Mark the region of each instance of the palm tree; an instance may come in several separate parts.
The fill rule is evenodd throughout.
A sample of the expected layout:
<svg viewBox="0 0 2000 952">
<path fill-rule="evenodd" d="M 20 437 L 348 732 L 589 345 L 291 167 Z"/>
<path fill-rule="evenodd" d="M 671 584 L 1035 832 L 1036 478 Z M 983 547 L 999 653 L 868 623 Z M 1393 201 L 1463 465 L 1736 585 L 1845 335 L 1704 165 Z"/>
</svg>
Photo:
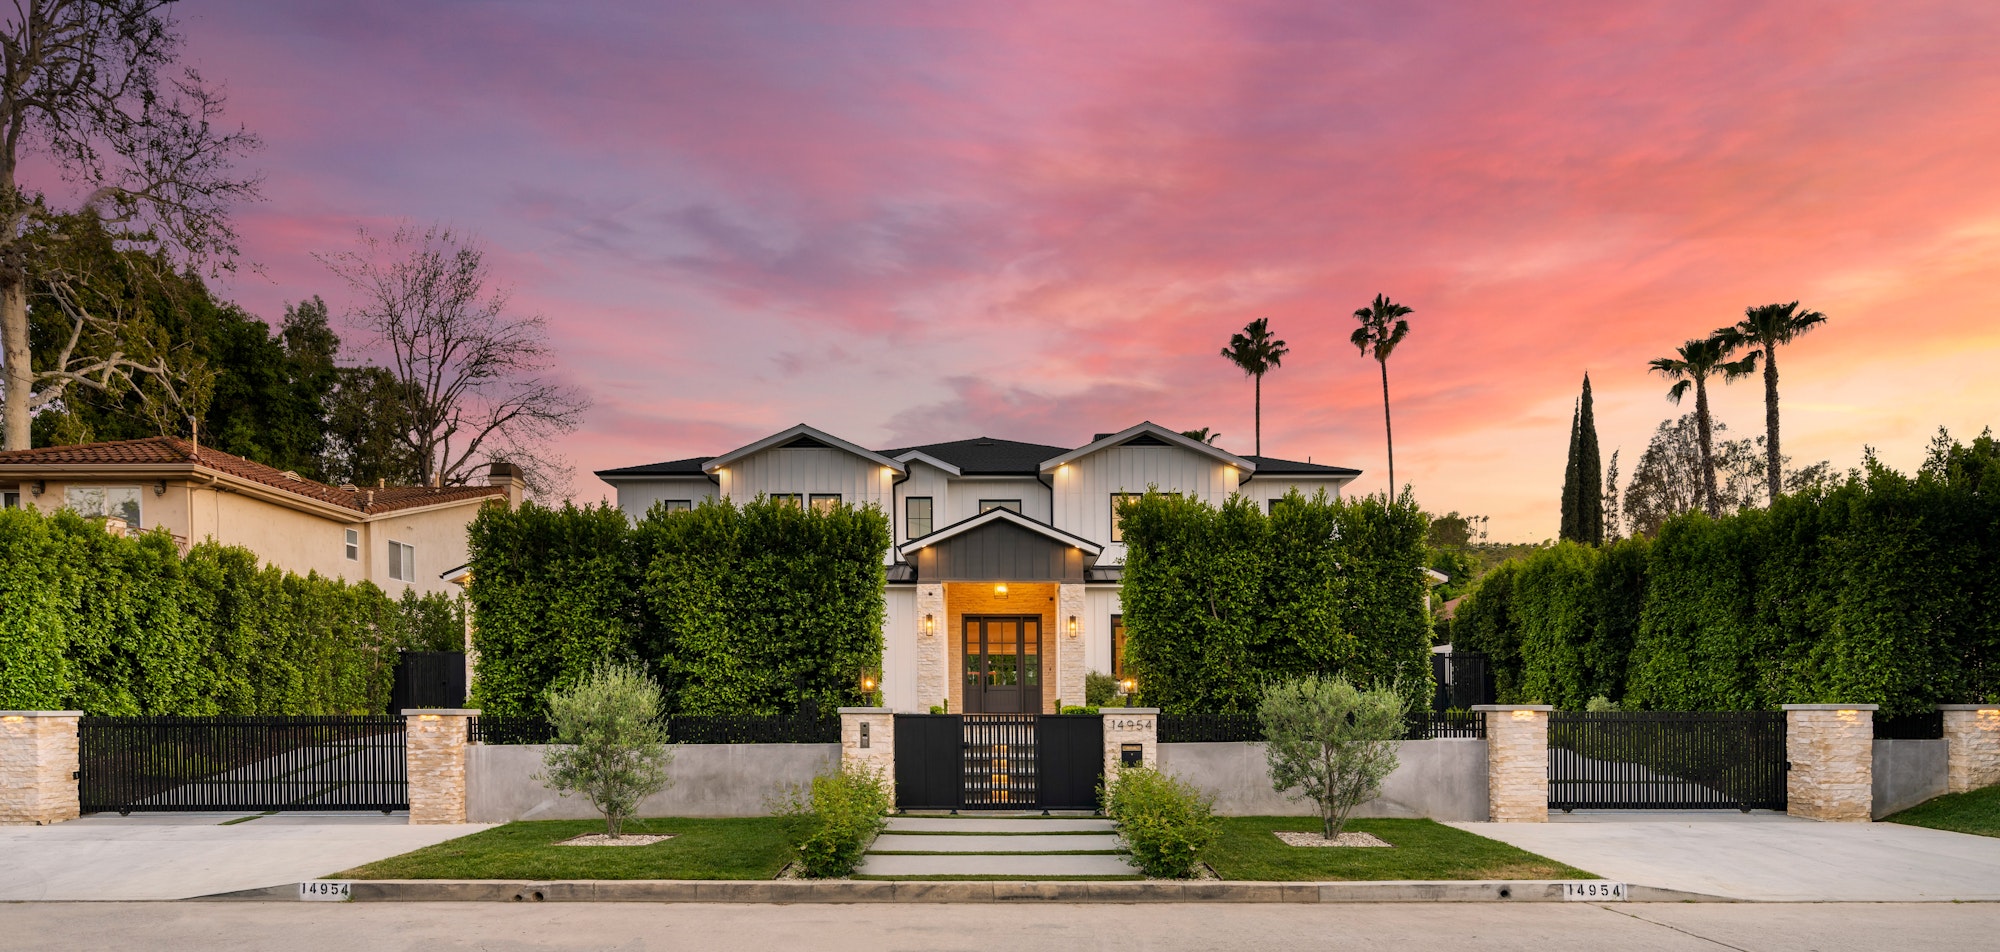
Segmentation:
<svg viewBox="0 0 2000 952">
<path fill-rule="evenodd" d="M 1745 360 L 1753 364 L 1762 356 L 1765 391 L 1767 441 L 1767 474 L 1770 497 L 1774 502 L 1782 490 L 1781 458 L 1779 443 L 1779 414 L 1778 373 L 1775 360 L 1775 349 L 1821 325 L 1827 318 L 1818 311 L 1800 311 L 1798 300 L 1785 304 L 1770 304 L 1746 308 L 1744 319 L 1735 325 L 1717 330 L 1714 335 L 1722 344 L 1726 355 L 1740 347 L 1754 348 Z"/>
<path fill-rule="evenodd" d="M 1212 446 L 1220 436 L 1220 432 L 1211 432 L 1209 427 L 1203 427 L 1196 430 L 1182 431 L 1181 435 L 1193 440 Z"/>
<path fill-rule="evenodd" d="M 1378 293 L 1369 306 L 1356 310 L 1353 315 L 1361 324 L 1349 338 L 1363 356 L 1373 356 L 1380 364 L 1384 401 L 1385 433 L 1388 449 L 1388 470 L 1391 498 L 1395 497 L 1397 484 L 1394 476 L 1393 453 L 1393 436 L 1390 414 L 1390 402 L 1386 363 L 1392 352 L 1408 333 L 1410 324 L 1401 318 L 1413 312 L 1410 307 L 1397 304 Z"/>
<path fill-rule="evenodd" d="M 1221 355 L 1233 362 L 1255 381 L 1255 455 L 1261 456 L 1261 377 L 1270 370 L 1279 368 L 1283 357 L 1288 354 L 1287 342 L 1271 338 L 1267 318 L 1259 318 L 1246 325 L 1242 332 L 1232 335 L 1229 346 L 1220 351 Z"/>
<path fill-rule="evenodd" d="M 1728 352 L 1718 338 L 1688 340 L 1678 348 L 1676 356 L 1651 360 L 1649 369 L 1678 382 L 1668 391 L 1668 399 L 1679 404 L 1691 386 L 1696 393 L 1696 416 L 1704 508 L 1712 518 L 1720 515 L 1713 455 L 1711 418 L 1706 387 L 1708 376 L 1721 373 L 1725 381 L 1737 379 L 1754 371 L 1755 358 L 1734 362 L 1726 361 Z"/>
</svg>

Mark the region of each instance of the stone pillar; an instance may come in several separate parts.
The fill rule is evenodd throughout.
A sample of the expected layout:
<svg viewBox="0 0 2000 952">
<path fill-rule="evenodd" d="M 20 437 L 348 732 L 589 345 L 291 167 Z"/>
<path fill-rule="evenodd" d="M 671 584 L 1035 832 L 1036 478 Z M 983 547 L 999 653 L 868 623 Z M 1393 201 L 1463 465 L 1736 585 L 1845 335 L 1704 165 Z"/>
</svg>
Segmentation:
<svg viewBox="0 0 2000 952">
<path fill-rule="evenodd" d="M 1056 623 L 1059 631 L 1056 654 L 1057 665 L 1056 696 L 1066 705 L 1084 705 L 1086 663 L 1084 633 L 1086 626 L 1084 588 L 1082 584 L 1058 584 Z"/>
<path fill-rule="evenodd" d="M 46 825 L 80 816 L 77 773 L 79 769 L 78 726 L 81 711 L 0 711 L 0 825 Z"/>
<path fill-rule="evenodd" d="M 895 766 L 894 718 L 892 709 L 884 707 L 844 707 L 838 709 L 841 723 L 841 765 L 843 769 L 857 765 L 872 770 L 881 778 L 893 803 Z"/>
<path fill-rule="evenodd" d="M 1108 710 L 1103 716 L 1104 758 L 1104 776 L 1107 785 L 1114 781 L 1123 762 L 1122 756 L 1125 744 L 1139 744 L 1141 752 L 1141 766 L 1158 768 L 1158 708 L 1124 708 Z"/>
<path fill-rule="evenodd" d="M 407 724 L 406 757 L 411 824 L 466 824 L 466 750 L 469 732 L 469 719 L 481 713 L 474 709 L 410 709 L 402 712 Z"/>
<path fill-rule="evenodd" d="M 939 583 L 922 583 L 917 586 L 915 616 L 917 628 L 915 644 L 917 713 L 925 713 L 933 706 L 946 706 L 950 695 L 949 644 L 950 633 L 943 585 Z"/>
<path fill-rule="evenodd" d="M 1485 713 L 1489 780 L 1489 821 L 1545 823 L 1548 817 L 1548 717 L 1553 708 L 1547 705 L 1475 705 L 1472 710 Z"/>
<path fill-rule="evenodd" d="M 1949 704 L 1937 706 L 1942 715 L 1943 737 L 1947 742 L 1947 792 L 1960 793 L 2000 784 L 2000 704 Z"/>
<path fill-rule="evenodd" d="M 1792 815 L 1828 821 L 1869 822 L 1872 818 L 1873 792 L 1873 717 L 1877 704 L 1794 704 L 1782 706 L 1787 718 L 1786 749 L 1788 762 L 1787 785 L 1788 812 Z"/>
</svg>

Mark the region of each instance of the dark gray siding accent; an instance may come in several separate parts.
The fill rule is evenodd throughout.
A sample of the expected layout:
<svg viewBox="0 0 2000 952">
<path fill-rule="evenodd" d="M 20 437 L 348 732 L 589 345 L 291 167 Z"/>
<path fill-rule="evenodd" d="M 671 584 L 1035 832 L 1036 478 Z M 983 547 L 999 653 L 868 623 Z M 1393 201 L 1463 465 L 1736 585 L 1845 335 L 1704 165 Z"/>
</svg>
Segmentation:
<svg viewBox="0 0 2000 952">
<path fill-rule="evenodd" d="M 1082 582 L 1084 577 L 1083 551 L 1007 522 L 994 522 L 915 552 L 918 578 L 924 581 L 1037 581 Z"/>
</svg>

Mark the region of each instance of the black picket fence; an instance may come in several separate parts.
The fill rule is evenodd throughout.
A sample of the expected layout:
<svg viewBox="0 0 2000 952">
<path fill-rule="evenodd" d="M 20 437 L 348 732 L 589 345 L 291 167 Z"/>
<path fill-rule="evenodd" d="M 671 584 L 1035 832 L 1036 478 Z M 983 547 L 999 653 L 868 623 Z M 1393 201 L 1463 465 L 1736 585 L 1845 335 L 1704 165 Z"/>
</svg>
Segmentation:
<svg viewBox="0 0 2000 952">
<path fill-rule="evenodd" d="M 663 719 L 670 743 L 693 744 L 839 743 L 840 723 L 837 717 L 803 716 L 733 716 L 676 716 Z M 495 745 L 547 744 L 555 741 L 555 728 L 544 718 L 481 715 L 470 719 L 470 742 Z"/>
<path fill-rule="evenodd" d="M 274 717 L 90 717 L 79 722 L 79 799 L 82 812 L 399 810 L 408 808 L 404 719 L 380 716 Z"/>
<path fill-rule="evenodd" d="M 1186 714 L 1163 714 L 1159 716 L 1158 738 L 1161 743 L 1204 743 L 1262 741 L 1265 735 L 1257 715 L 1214 713 Z M 1420 712 L 1414 712 L 1407 718 L 1404 740 L 1420 740 L 1486 737 L 1484 712 Z"/>
</svg>

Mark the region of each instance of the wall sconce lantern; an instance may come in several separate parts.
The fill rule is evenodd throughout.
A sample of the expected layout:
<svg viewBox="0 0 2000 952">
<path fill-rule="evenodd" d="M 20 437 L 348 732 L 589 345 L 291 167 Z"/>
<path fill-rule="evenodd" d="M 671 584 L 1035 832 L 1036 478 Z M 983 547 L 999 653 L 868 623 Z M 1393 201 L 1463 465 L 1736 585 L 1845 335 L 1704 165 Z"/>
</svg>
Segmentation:
<svg viewBox="0 0 2000 952">
<path fill-rule="evenodd" d="M 863 691 L 871 693 L 876 689 L 876 682 L 872 676 L 864 675 L 862 679 L 861 684 Z"/>
<path fill-rule="evenodd" d="M 30 490 L 33 495 L 38 497 L 44 494 L 46 490 L 46 483 L 42 480 L 35 480 L 30 485 Z"/>
<path fill-rule="evenodd" d="M 153 489 L 156 496 L 163 496 L 167 488 L 166 481 L 163 479 L 155 482 Z"/>
<path fill-rule="evenodd" d="M 1068 616 L 1068 623 L 1067 632 L 1071 637 L 1075 637 L 1078 633 L 1078 618 L 1074 615 Z"/>
<path fill-rule="evenodd" d="M 1519 721 L 1529 721 L 1534 720 L 1536 712 L 1529 710 L 1516 710 L 1511 713 L 1511 719 Z"/>
<path fill-rule="evenodd" d="M 924 627 L 924 632 L 927 636 L 935 634 L 935 622 L 933 614 L 925 614 L 923 623 Z"/>
<path fill-rule="evenodd" d="M 1008 593 L 1007 587 L 1005 583 L 999 583 L 995 585 L 995 598 L 1006 598 Z"/>
<path fill-rule="evenodd" d="M 1119 681 L 1119 692 L 1129 695 L 1136 692 L 1136 680 L 1131 678 L 1127 678 Z"/>
</svg>

